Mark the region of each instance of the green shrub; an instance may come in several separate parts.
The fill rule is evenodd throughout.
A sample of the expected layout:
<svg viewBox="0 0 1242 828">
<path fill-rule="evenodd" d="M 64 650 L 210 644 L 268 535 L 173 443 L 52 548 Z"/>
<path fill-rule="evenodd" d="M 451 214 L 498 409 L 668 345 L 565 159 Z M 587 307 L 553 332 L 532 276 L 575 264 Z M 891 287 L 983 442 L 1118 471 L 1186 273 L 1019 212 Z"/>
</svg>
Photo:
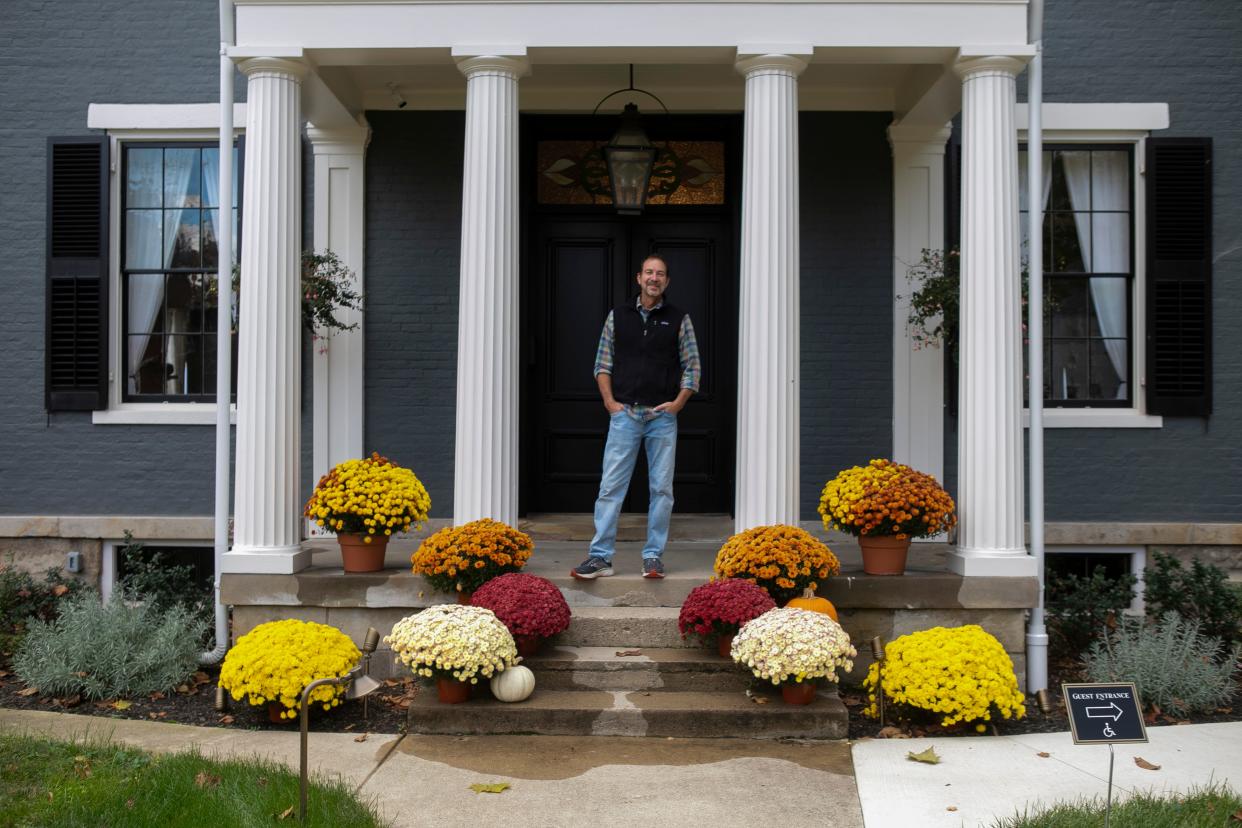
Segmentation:
<svg viewBox="0 0 1242 828">
<path fill-rule="evenodd" d="M 13 671 L 28 685 L 59 697 L 79 693 L 86 699 L 106 699 L 169 690 L 187 679 L 196 669 L 202 630 L 201 622 L 179 606 L 164 611 L 145 603 L 131 603 L 116 595 L 104 605 L 93 595 L 81 595 L 63 606 L 59 617 L 53 621 L 34 621 L 13 660 Z"/>
<path fill-rule="evenodd" d="M 1047 623 L 1053 646 L 1059 653 L 1078 658 L 1104 630 L 1115 623 L 1115 619 L 1132 603 L 1136 578 L 1130 574 L 1113 577 L 1108 575 L 1103 567 L 1097 566 L 1092 571 L 1089 578 L 1071 574 L 1060 575 L 1052 571 L 1047 574 L 1046 593 Z"/>
<path fill-rule="evenodd" d="M 125 576 L 118 582 L 118 588 L 130 600 L 148 603 L 158 610 L 167 610 L 179 605 L 202 623 L 204 632 L 200 645 L 209 650 L 213 639 L 214 601 L 214 587 L 211 579 L 198 577 L 193 566 L 172 563 L 164 553 L 158 551 L 148 554 L 140 542 L 134 540 L 127 529 L 124 534 L 124 544 L 117 553 L 124 562 Z"/>
<path fill-rule="evenodd" d="M 59 568 L 47 569 L 42 582 L 14 565 L 13 556 L 9 555 L 7 563 L 0 566 L 0 652 L 9 652 L 16 649 L 30 624 L 34 619 L 51 620 L 57 617 L 60 607 L 74 595 L 92 591 L 91 587 L 82 581 L 66 577 Z"/>
<path fill-rule="evenodd" d="M 1091 682 L 1133 682 L 1143 702 L 1180 715 L 1195 711 L 1212 710 L 1228 701 L 1236 691 L 1233 676 L 1242 646 L 1225 647 L 1220 640 L 1202 635 L 1195 619 L 1183 619 L 1174 611 L 1159 619 L 1124 619 L 1112 634 L 1103 637 L 1092 645 L 1085 658 L 1086 675 Z"/>
<path fill-rule="evenodd" d="M 1224 572 L 1217 567 L 1195 560 L 1188 571 L 1175 557 L 1157 551 L 1145 576 L 1145 597 L 1148 615 L 1157 618 L 1175 612 L 1186 618 L 1197 619 L 1206 635 L 1220 639 L 1227 644 L 1242 641 L 1242 598 L 1230 585 Z"/>
</svg>

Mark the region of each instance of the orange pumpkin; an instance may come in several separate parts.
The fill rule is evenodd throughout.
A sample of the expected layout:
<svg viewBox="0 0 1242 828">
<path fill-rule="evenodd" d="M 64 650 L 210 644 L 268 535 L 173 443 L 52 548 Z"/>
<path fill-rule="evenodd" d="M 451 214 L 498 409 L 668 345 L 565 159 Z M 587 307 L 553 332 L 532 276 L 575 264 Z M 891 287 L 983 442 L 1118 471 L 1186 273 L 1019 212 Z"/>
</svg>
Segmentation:
<svg viewBox="0 0 1242 828">
<path fill-rule="evenodd" d="M 802 596 L 792 599 L 786 604 L 786 608 L 796 608 L 826 614 L 835 621 L 839 621 L 837 612 L 833 604 L 827 599 L 816 596 L 809 587 L 803 590 Z"/>
</svg>

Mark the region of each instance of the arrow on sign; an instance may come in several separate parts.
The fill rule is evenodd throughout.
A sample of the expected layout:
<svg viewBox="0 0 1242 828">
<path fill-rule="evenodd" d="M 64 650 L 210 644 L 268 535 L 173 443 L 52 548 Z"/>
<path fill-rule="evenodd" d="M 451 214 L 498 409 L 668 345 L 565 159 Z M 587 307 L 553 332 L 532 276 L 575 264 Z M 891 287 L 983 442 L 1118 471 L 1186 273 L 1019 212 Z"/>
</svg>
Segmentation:
<svg viewBox="0 0 1242 828">
<path fill-rule="evenodd" d="M 1111 703 L 1106 707 L 1086 707 L 1086 714 L 1088 718 L 1111 718 L 1115 721 L 1119 720 L 1123 712 L 1115 703 Z"/>
</svg>

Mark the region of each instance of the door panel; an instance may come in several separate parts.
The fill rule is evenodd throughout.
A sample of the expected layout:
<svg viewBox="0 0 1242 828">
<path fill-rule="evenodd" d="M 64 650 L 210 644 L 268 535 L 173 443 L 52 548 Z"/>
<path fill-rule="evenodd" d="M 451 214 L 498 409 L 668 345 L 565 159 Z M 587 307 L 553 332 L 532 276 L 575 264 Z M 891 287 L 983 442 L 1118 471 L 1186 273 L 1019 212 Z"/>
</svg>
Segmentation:
<svg viewBox="0 0 1242 828">
<path fill-rule="evenodd" d="M 633 277 L 645 255 L 656 250 L 666 257 L 670 271 L 669 301 L 691 313 L 703 365 L 700 391 L 681 412 L 674 491 L 676 512 L 729 512 L 732 506 L 733 389 L 736 359 L 732 337 L 718 334 L 735 328 L 731 227 L 727 216 L 688 220 L 644 216 L 631 219 L 598 213 L 591 219 L 558 215 L 536 216 L 528 308 L 528 418 L 531 444 L 527 507 L 532 512 L 591 512 L 597 492 L 608 421 L 592 372 L 601 328 L 609 310 L 622 301 L 632 301 L 638 289 Z M 626 511 L 646 512 L 648 500 L 645 456 L 641 453 L 624 507 Z"/>
</svg>

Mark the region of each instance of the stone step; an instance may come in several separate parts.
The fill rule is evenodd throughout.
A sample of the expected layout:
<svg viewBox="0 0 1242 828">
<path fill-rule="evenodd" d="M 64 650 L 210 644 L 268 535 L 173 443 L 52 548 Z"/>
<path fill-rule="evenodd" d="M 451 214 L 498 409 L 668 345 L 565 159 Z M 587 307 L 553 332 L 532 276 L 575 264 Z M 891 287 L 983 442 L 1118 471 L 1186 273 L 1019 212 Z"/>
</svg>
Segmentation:
<svg viewBox="0 0 1242 828">
<path fill-rule="evenodd" d="M 744 691 L 757 681 L 750 672 L 708 648 L 637 648 L 554 646 L 546 645 L 541 652 L 523 661 L 535 673 L 538 687 L 548 690 L 586 689 L 610 691 L 631 691 L 658 690 L 662 692 L 715 691 Z"/>
<path fill-rule="evenodd" d="M 743 691 L 717 692 L 668 692 L 646 691 L 549 690 L 537 686 L 535 692 L 524 702 L 508 704 L 494 700 L 485 689 L 465 704 L 439 704 L 433 687 L 419 693 L 410 706 L 408 716 L 409 732 L 421 734 L 516 734 L 673 737 L 709 737 L 842 739 L 847 737 L 847 711 L 835 692 L 822 690 L 810 705 L 792 705 L 782 702 L 779 692 L 765 690 L 755 697 L 768 700 L 760 705 Z"/>
<path fill-rule="evenodd" d="M 569 628 L 549 643 L 558 647 L 611 647 L 617 650 L 635 648 L 703 648 L 696 638 L 682 639 L 677 628 L 679 607 L 645 606 L 574 606 Z"/>
</svg>

